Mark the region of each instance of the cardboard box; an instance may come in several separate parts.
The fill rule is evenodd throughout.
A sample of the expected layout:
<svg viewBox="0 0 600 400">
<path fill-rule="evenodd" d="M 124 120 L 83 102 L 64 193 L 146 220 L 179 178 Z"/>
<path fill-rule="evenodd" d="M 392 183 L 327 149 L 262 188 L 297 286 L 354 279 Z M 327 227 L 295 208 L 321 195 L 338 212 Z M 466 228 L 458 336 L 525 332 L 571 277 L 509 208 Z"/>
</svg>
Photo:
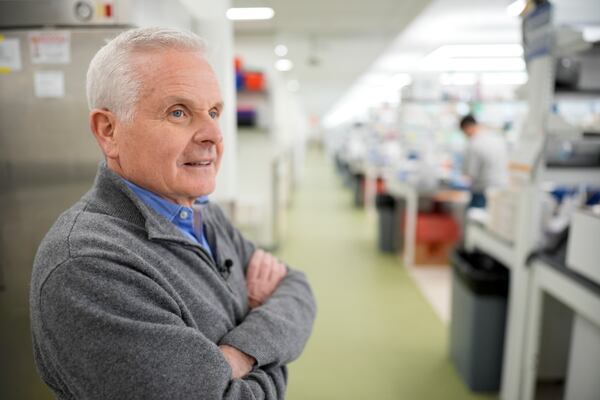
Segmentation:
<svg viewBox="0 0 600 400">
<path fill-rule="evenodd" d="M 455 241 L 449 241 L 445 242 L 428 242 L 415 243 L 414 264 L 416 266 L 439 265 L 448 265 L 449 263 L 451 253 L 456 243 Z"/>
</svg>

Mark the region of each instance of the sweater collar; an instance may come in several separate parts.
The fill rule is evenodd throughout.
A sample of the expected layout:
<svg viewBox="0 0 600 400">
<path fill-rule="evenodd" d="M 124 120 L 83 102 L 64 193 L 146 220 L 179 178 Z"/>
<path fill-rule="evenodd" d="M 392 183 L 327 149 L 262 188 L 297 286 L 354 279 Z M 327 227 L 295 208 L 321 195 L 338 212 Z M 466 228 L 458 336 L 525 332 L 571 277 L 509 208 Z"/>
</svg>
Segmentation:
<svg viewBox="0 0 600 400">
<path fill-rule="evenodd" d="M 196 245 L 192 240 L 184 236 L 176 226 L 167 218 L 142 201 L 127 184 L 123 178 L 107 167 L 105 161 L 102 161 L 99 166 L 94 186 L 95 191 L 92 195 L 103 200 L 104 204 L 109 204 L 111 207 L 110 213 L 122 219 L 145 227 L 149 239 L 153 240 L 157 239 L 181 242 Z"/>
</svg>

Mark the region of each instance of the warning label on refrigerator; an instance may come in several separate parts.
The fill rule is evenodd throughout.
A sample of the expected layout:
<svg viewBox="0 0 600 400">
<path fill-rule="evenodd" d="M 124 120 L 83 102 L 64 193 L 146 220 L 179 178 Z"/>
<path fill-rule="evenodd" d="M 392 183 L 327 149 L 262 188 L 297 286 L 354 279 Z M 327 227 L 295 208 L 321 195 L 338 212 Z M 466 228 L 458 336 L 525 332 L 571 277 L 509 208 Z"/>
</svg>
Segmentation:
<svg viewBox="0 0 600 400">
<path fill-rule="evenodd" d="M 67 31 L 37 31 L 29 33 L 29 42 L 31 57 L 31 62 L 34 64 L 66 64 L 70 63 L 70 33 Z"/>
</svg>

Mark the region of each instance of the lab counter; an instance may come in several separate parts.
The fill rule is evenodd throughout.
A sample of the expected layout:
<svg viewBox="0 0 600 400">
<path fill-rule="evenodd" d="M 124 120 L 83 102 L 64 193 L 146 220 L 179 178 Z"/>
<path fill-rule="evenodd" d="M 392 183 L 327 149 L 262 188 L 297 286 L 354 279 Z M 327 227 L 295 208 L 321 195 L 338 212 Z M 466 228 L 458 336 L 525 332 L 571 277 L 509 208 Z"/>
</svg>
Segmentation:
<svg viewBox="0 0 600 400">
<path fill-rule="evenodd" d="M 579 274 L 566 266 L 563 252 L 555 255 L 541 254 L 533 259 L 530 264 L 532 274 L 528 306 L 528 320 L 526 328 L 523 370 L 524 381 L 522 399 L 527 400 L 536 398 L 536 390 L 542 353 L 542 344 L 549 334 L 547 330 L 542 328 L 542 320 L 555 317 L 547 315 L 547 303 L 554 300 L 558 301 L 572 312 L 572 322 L 568 341 L 561 344 L 566 352 L 567 360 L 564 393 L 563 398 L 567 400 L 586 399 L 597 399 L 600 392 L 600 382 L 597 375 L 600 368 L 600 285 Z"/>
<path fill-rule="evenodd" d="M 564 399 L 597 399 L 600 392 L 600 382 L 595 375 L 600 368 L 600 285 L 567 266 L 566 247 L 559 248 L 552 252 L 539 252 L 530 256 L 528 262 L 523 266 L 521 253 L 525 250 L 497 235 L 480 222 L 469 220 L 466 227 L 465 244 L 467 249 L 477 249 L 493 256 L 511 269 L 511 288 L 508 302 L 522 305 L 526 310 L 514 307 L 510 310 L 507 321 L 505 354 L 503 372 L 521 376 L 523 380 L 520 388 L 513 392 L 510 386 L 505 386 L 500 397 L 504 400 L 512 400 L 514 392 L 522 400 L 531 400 L 549 395 L 545 390 L 558 388 L 554 383 L 564 381 Z M 525 319 L 517 313 L 524 312 Z M 522 352 L 514 353 L 520 347 Z M 524 344 L 517 346 L 517 341 Z"/>
</svg>

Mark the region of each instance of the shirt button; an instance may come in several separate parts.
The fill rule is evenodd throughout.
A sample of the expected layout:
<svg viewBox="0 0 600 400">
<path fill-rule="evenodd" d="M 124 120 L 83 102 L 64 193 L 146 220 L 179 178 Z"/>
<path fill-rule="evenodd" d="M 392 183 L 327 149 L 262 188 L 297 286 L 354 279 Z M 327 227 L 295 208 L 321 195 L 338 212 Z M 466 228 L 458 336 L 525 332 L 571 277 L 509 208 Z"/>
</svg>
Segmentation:
<svg viewBox="0 0 600 400">
<path fill-rule="evenodd" d="M 181 219 L 185 219 L 184 220 L 188 218 L 189 216 L 189 212 L 186 210 L 182 210 L 179 215 Z"/>
</svg>

